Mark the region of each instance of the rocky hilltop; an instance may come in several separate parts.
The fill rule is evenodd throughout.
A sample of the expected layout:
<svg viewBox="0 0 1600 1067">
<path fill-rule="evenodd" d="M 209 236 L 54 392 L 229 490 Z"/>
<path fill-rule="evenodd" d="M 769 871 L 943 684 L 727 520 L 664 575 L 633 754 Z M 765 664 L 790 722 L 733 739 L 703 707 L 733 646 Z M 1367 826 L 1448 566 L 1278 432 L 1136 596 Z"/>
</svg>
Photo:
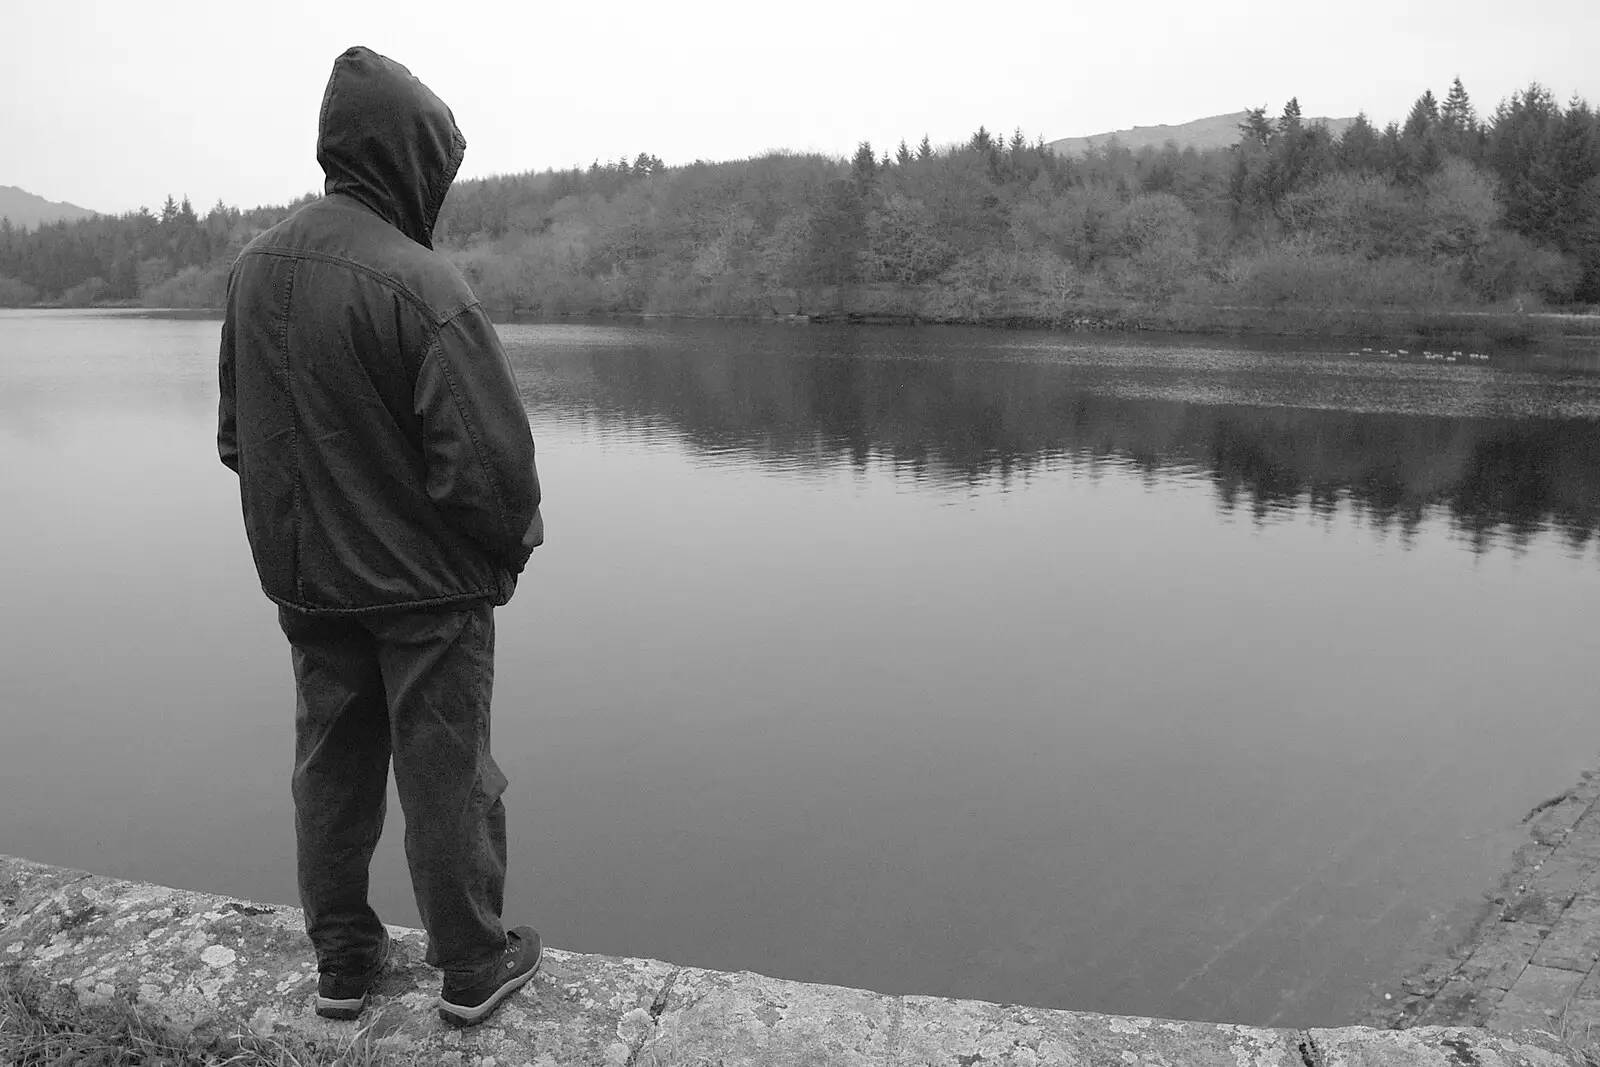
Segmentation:
<svg viewBox="0 0 1600 1067">
<path fill-rule="evenodd" d="M 14 186 L 0 185 L 0 216 L 9 219 L 13 226 L 28 228 L 61 220 L 75 220 L 93 216 L 98 212 L 66 202 L 53 202 Z"/>
</svg>

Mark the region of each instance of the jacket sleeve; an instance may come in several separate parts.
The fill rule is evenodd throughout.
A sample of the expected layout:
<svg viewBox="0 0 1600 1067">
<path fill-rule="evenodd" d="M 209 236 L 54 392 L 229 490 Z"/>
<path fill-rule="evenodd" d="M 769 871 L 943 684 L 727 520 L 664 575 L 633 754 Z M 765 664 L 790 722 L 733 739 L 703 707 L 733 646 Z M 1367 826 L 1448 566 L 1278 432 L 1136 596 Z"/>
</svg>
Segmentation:
<svg viewBox="0 0 1600 1067">
<path fill-rule="evenodd" d="M 541 498 L 530 426 L 511 368 L 493 327 L 480 307 L 475 304 L 442 326 L 420 365 L 414 392 L 414 411 L 422 420 L 427 493 L 450 524 L 514 574 L 520 573 L 543 531 L 538 508 Z"/>
<path fill-rule="evenodd" d="M 239 466 L 236 414 L 235 323 L 230 280 L 230 297 L 222 328 L 219 358 L 219 406 L 217 436 L 218 451 L 221 462 L 237 474 Z"/>
</svg>

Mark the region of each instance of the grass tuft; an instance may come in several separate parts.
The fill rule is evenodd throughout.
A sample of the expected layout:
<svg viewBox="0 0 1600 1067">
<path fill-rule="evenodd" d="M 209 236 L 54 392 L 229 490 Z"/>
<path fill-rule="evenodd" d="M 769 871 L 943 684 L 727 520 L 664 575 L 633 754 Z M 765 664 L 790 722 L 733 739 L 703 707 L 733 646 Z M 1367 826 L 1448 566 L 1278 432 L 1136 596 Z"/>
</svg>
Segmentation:
<svg viewBox="0 0 1600 1067">
<path fill-rule="evenodd" d="M 335 1047 L 323 1048 L 296 1036 L 283 1037 L 258 1035 L 241 1029 L 229 1034 L 186 1033 L 146 1015 L 124 999 L 95 1010 L 63 1010 L 47 1003 L 46 988 L 9 969 L 0 975 L 0 1063 L 12 1067 L 386 1067 L 394 1062 L 378 1045 L 368 1024 L 359 1027 Z"/>
</svg>

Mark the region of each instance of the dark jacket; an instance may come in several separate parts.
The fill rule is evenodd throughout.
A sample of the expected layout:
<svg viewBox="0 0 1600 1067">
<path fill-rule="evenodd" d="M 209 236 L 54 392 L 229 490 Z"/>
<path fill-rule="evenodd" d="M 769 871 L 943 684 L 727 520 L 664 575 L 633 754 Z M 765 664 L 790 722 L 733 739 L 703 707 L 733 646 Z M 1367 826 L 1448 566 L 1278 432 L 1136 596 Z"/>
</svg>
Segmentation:
<svg viewBox="0 0 1600 1067">
<path fill-rule="evenodd" d="M 221 346 L 218 444 L 221 461 L 238 473 L 246 531 L 263 589 L 276 603 L 313 614 L 350 614 L 488 598 L 504 604 L 542 531 L 533 441 L 518 389 L 493 327 L 458 270 L 431 248 L 432 227 L 466 146 L 448 108 L 402 66 L 361 47 L 338 57 L 323 100 L 316 157 L 326 173 L 326 193 L 248 244 L 232 269 Z"/>
</svg>

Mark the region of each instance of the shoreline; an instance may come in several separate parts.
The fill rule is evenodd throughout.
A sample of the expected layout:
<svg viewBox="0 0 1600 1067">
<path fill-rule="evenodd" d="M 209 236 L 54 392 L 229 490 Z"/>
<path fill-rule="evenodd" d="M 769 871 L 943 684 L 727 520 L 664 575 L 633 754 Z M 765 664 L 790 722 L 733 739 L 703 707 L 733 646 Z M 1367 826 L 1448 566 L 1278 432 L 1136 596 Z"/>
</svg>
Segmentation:
<svg viewBox="0 0 1600 1067">
<path fill-rule="evenodd" d="M 1570 1040 L 1591 1043 L 1600 1031 L 1600 769 L 1589 769 L 1573 786 L 1535 806 L 1524 818 L 1529 839 L 1512 851 L 1507 870 L 1475 905 L 1460 907 L 1437 926 L 1428 949 L 1417 952 L 1395 980 L 1377 988 L 1358 1024 L 1400 1030 L 1416 1026 L 1484 1026 L 1499 1030 L 1530 1026 L 1548 1030 Z"/>
<path fill-rule="evenodd" d="M 1281 308 L 1196 304 L 1176 304 L 1160 306 L 1087 306 L 1054 314 L 998 312 L 968 317 L 950 316 L 937 317 L 888 312 L 826 311 L 803 317 L 811 322 L 862 325 L 943 325 L 1009 329 L 1037 329 L 1070 331 L 1157 332 L 1273 337 L 1321 337 L 1380 342 L 1403 340 L 1416 345 L 1469 345 L 1502 349 L 1526 347 L 1542 341 L 1587 340 L 1600 345 L 1600 314 L 1553 312 L 1516 312 L 1487 309 Z"/>
<path fill-rule="evenodd" d="M 809 313 L 710 314 L 681 311 L 588 311 L 559 314 L 512 308 L 489 308 L 495 323 L 654 321 L 718 321 L 754 324 L 832 325 L 906 327 L 952 327 L 1063 332 L 1157 332 L 1219 336 L 1278 338 L 1327 338 L 1350 342 L 1403 343 L 1416 347 L 1470 348 L 1510 351 L 1545 343 L 1600 351 L 1600 313 L 1551 311 L 1520 312 L 1489 309 L 1281 308 L 1199 304 L 1140 305 L 1130 304 L 1086 304 L 1052 313 L 1000 310 L 970 315 L 925 315 L 902 311 L 830 309 Z M 206 319 L 224 314 L 222 307 L 164 308 L 118 303 L 80 307 L 40 304 L 10 310 L 119 312 L 134 316 Z"/>
</svg>

